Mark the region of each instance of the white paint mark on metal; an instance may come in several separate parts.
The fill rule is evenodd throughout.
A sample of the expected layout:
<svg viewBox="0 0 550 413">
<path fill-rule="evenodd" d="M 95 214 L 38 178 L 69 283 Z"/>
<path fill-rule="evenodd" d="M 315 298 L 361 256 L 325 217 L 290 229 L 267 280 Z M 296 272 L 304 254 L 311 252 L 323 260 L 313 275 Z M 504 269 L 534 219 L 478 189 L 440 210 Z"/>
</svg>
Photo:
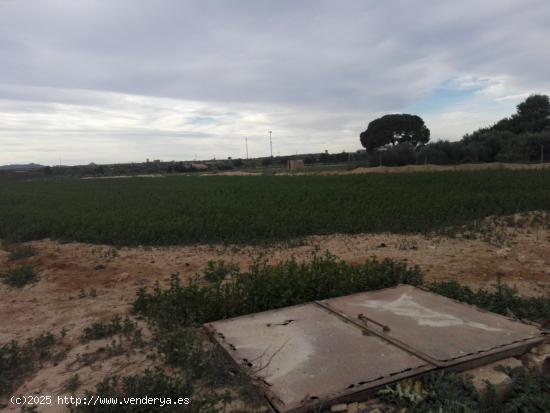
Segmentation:
<svg viewBox="0 0 550 413">
<path fill-rule="evenodd" d="M 357 306 L 380 309 L 391 312 L 396 315 L 413 319 L 417 323 L 422 326 L 437 327 L 448 327 L 460 325 L 467 325 L 473 328 L 480 329 L 493 332 L 502 331 L 502 329 L 489 326 L 485 324 L 476 322 L 462 320 L 454 315 L 427 308 L 416 302 L 411 295 L 405 293 L 398 298 L 392 301 L 367 300 L 361 303 L 351 304 Z"/>
</svg>

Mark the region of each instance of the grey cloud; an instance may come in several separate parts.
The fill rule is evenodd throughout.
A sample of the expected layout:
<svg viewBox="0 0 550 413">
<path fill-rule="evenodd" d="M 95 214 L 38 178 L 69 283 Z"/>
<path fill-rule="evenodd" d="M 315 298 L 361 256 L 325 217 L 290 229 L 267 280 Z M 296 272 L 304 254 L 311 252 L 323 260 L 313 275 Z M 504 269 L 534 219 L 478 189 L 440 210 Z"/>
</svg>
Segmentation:
<svg viewBox="0 0 550 413">
<path fill-rule="evenodd" d="M 550 37 L 550 4 L 545 0 L 383 1 L 333 0 L 242 0 L 235 2 L 217 0 L 136 2 L 131 0 L 42 0 L 0 0 L 0 110 L 8 113 L 0 139 L 17 131 L 16 119 L 24 137 L 26 115 L 31 133 L 38 134 L 41 124 L 57 123 L 47 117 L 62 116 L 79 125 L 64 134 L 82 133 L 93 128 L 116 138 L 122 130 L 137 136 L 158 136 L 171 131 L 182 139 L 222 136 L 226 139 L 241 139 L 244 134 L 257 134 L 270 128 L 304 141 L 300 148 L 318 145 L 318 139 L 329 144 L 331 135 L 341 137 L 330 149 L 357 144 L 357 128 L 364 128 L 371 115 L 404 110 L 419 100 L 428 98 L 443 85 L 452 89 L 452 80 L 466 75 L 485 80 L 479 87 L 483 93 L 472 95 L 470 107 L 493 105 L 492 99 L 550 90 L 550 79 L 547 75 L 550 59 L 544 48 Z M 464 132 L 455 119 L 452 133 L 446 133 L 443 115 L 437 116 L 438 133 L 455 137 Z M 508 113 L 515 103 L 511 101 L 487 111 L 492 117 Z M 472 114 L 468 128 L 489 120 Z M 225 150 L 236 152 L 238 145 L 220 141 Z M 258 121 L 246 121 L 244 112 L 257 114 Z M 103 110 L 112 125 L 100 125 Z M 159 121 L 159 116 L 167 123 L 162 127 L 146 126 Z M 180 102 L 198 102 L 191 110 Z M 189 130 L 193 126 L 204 126 L 208 130 Z M 155 98 L 168 98 L 174 101 L 160 101 Z M 453 112 L 466 109 L 453 107 Z"/>
</svg>

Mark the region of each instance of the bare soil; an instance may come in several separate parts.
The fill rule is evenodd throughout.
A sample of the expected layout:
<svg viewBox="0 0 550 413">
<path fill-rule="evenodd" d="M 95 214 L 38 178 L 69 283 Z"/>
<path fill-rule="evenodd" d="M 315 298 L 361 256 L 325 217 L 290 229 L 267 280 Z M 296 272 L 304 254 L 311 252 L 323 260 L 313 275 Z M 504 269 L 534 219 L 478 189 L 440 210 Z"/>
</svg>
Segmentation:
<svg viewBox="0 0 550 413">
<path fill-rule="evenodd" d="M 210 260 L 223 260 L 236 263 L 245 268 L 261 253 L 274 263 L 294 256 L 299 260 L 308 260 L 315 248 L 326 250 L 351 263 L 359 264 L 369 257 L 390 258 L 420 266 L 428 281 L 455 279 L 474 288 L 491 286 L 500 275 L 503 282 L 516 287 L 523 296 L 550 295 L 550 230 L 543 227 L 530 226 L 520 229 L 503 226 L 497 230 L 474 239 L 459 237 L 383 234 L 313 236 L 297 242 L 268 247 L 205 245 L 165 247 L 115 248 L 105 245 L 92 245 L 80 243 L 60 243 L 49 240 L 30 242 L 37 252 L 35 256 L 15 262 L 8 261 L 8 252 L 0 251 L 0 273 L 17 264 L 33 265 L 39 276 L 37 283 L 17 289 L 0 283 L 0 346 L 12 340 L 23 341 L 44 332 L 51 332 L 58 335 L 64 327 L 68 331 L 63 341 L 69 350 L 65 358 L 56 365 L 47 364 L 17 389 L 14 394 L 29 394 L 52 395 L 69 394 L 66 390 L 67 381 L 77 373 L 81 384 L 77 393 L 92 389 L 106 376 L 134 374 L 153 364 L 147 357 L 147 350 L 133 349 L 120 356 L 108 357 L 104 350 L 110 340 L 100 340 L 82 344 L 78 339 L 85 327 L 98 320 L 109 321 L 115 315 L 127 315 L 138 288 L 151 286 L 157 281 L 165 284 L 176 271 L 184 278 L 192 277 L 201 272 Z M 57 407 L 39 409 L 39 411 L 66 411 Z M 20 411 L 17 407 L 11 406 L 4 411 Z M 141 323 L 142 327 L 147 335 L 146 326 Z M 93 289 L 97 296 L 90 296 Z"/>
<path fill-rule="evenodd" d="M 393 166 L 359 167 L 352 169 L 337 169 L 321 171 L 317 170 L 309 171 L 307 167 L 301 170 L 291 171 L 282 170 L 283 172 L 276 170 L 275 176 L 283 176 L 290 175 L 295 176 L 315 174 L 316 175 L 341 175 L 356 174 L 379 173 L 399 173 L 422 172 L 447 171 L 466 171 L 489 170 L 507 169 L 512 170 L 527 170 L 550 169 L 550 163 L 540 164 L 532 164 L 510 163 L 493 162 L 491 163 L 476 163 L 453 165 L 436 165 L 432 164 Z M 261 175 L 265 172 L 253 172 L 238 170 L 236 171 L 208 172 L 199 174 L 202 176 L 210 176 L 214 175 L 229 176 L 240 176 Z M 269 171 L 268 167 L 265 171 Z"/>
</svg>

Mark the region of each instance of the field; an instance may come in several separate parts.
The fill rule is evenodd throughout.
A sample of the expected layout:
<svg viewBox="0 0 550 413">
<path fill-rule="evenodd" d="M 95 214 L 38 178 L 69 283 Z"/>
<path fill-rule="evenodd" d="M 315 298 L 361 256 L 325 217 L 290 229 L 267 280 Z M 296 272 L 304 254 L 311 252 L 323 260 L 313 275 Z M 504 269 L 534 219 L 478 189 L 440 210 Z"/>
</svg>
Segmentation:
<svg viewBox="0 0 550 413">
<path fill-rule="evenodd" d="M 540 322 L 550 319 L 550 171 L 490 170 L 324 176 L 211 176 L 11 182 L 0 182 L 0 349 L 0 411 L 30 411 L 9 404 L 9 394 L 95 394 L 113 396 L 191 396 L 191 408 L 153 410 L 165 412 L 267 412 L 266 407 L 254 395 L 243 377 L 230 375 L 197 327 L 202 322 L 323 298 L 404 283 L 419 285 L 496 312 Z M 467 379 L 454 375 L 432 377 L 389 390 L 368 402 L 371 410 L 384 412 L 467 411 L 493 412 L 542 411 L 550 410 L 550 381 L 522 371 L 510 372 L 512 391 L 504 400 L 482 400 Z M 112 410 L 81 406 L 73 411 L 137 411 L 130 408 Z M 68 410 L 39 408 L 39 412 Z"/>
<path fill-rule="evenodd" d="M 174 177 L 157 179 L 139 178 L 130 179 L 41 181 L 17 183 L 3 182 L 0 188 L 0 238 L 15 241 L 51 238 L 63 241 L 75 241 L 121 245 L 169 245 L 203 243 L 256 243 L 287 240 L 308 235 L 373 232 L 424 233 L 464 224 L 490 216 L 506 215 L 525 211 L 550 209 L 550 170 L 525 171 L 493 170 L 472 172 L 442 172 L 403 174 L 377 174 L 330 176 Z"/>
</svg>

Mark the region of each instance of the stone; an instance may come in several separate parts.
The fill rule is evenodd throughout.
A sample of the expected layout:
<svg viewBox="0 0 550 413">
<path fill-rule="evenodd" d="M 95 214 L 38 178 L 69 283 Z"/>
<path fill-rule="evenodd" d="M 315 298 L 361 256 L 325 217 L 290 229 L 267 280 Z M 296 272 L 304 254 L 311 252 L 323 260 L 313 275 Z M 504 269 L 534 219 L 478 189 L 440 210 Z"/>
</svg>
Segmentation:
<svg viewBox="0 0 550 413">
<path fill-rule="evenodd" d="M 483 366 L 461 373 L 463 375 L 470 376 L 473 384 L 478 392 L 482 395 L 486 390 L 486 382 L 488 382 L 494 386 L 497 396 L 501 398 L 505 395 L 508 390 L 511 383 L 510 377 L 502 371 L 495 369 L 499 366 L 514 368 L 523 366 L 522 365 L 521 361 L 515 358 L 508 358 Z"/>
<path fill-rule="evenodd" d="M 347 412 L 350 413 L 358 413 L 358 404 L 359 403 L 356 402 L 348 404 L 347 408 Z"/>
<path fill-rule="evenodd" d="M 545 355 L 540 355 L 532 353 L 529 353 L 524 355 L 522 359 L 524 364 L 527 368 L 545 376 L 550 376 L 550 355 L 544 354 Z"/>
<path fill-rule="evenodd" d="M 343 412 L 347 411 L 347 404 L 343 403 L 345 404 L 338 404 L 331 406 L 331 412 Z"/>
<path fill-rule="evenodd" d="M 544 343 L 542 344 L 537 346 L 530 350 L 532 351 L 529 351 L 533 354 L 540 356 L 546 355 L 550 355 L 550 343 Z"/>
</svg>

